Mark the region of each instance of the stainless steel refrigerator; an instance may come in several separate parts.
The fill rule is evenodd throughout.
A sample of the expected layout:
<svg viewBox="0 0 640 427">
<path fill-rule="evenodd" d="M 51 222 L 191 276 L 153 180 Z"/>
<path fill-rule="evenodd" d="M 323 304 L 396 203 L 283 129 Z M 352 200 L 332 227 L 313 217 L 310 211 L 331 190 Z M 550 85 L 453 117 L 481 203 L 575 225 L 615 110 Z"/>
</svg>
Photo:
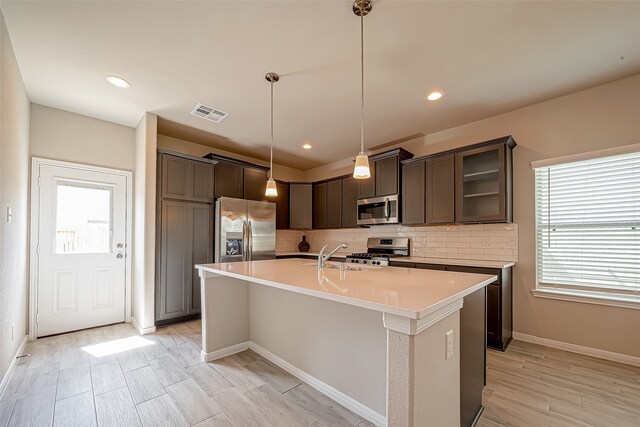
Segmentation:
<svg viewBox="0 0 640 427">
<path fill-rule="evenodd" d="M 275 259 L 276 213 L 275 203 L 223 197 L 216 200 L 215 205 L 215 262 L 233 262 Z"/>
</svg>

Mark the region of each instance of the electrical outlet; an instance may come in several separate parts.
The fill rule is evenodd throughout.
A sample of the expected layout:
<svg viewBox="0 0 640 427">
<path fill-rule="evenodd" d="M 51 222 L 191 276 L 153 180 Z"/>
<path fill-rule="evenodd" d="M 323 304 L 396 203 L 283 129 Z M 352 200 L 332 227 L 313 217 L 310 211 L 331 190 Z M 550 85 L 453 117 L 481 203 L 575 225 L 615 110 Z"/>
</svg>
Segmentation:
<svg viewBox="0 0 640 427">
<path fill-rule="evenodd" d="M 452 330 L 451 330 L 446 333 L 446 351 L 445 360 L 449 359 L 453 356 L 454 352 L 454 334 Z"/>
</svg>

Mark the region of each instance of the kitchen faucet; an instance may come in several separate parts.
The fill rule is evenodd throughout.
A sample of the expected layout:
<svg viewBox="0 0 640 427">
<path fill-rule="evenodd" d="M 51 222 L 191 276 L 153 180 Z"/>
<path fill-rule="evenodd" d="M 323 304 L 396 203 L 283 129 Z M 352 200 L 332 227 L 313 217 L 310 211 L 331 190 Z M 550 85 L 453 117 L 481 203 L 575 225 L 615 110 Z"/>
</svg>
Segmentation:
<svg viewBox="0 0 640 427">
<path fill-rule="evenodd" d="M 325 256 L 324 255 L 324 251 L 328 245 L 329 244 L 325 244 L 321 249 L 318 255 L 318 269 L 323 269 L 325 264 L 331 257 L 334 254 L 341 249 L 349 247 L 347 246 L 349 245 L 345 242 L 341 243 L 341 244 L 331 251 Z"/>
</svg>

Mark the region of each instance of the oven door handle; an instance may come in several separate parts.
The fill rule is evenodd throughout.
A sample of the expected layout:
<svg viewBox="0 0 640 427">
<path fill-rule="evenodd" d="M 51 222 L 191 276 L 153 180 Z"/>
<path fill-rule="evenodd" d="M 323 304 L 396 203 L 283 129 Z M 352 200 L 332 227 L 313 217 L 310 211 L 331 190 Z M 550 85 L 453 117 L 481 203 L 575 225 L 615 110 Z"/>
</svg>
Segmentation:
<svg viewBox="0 0 640 427">
<path fill-rule="evenodd" d="M 386 198 L 385 201 L 385 218 L 388 222 L 391 214 L 390 211 L 390 205 L 389 198 Z"/>
</svg>

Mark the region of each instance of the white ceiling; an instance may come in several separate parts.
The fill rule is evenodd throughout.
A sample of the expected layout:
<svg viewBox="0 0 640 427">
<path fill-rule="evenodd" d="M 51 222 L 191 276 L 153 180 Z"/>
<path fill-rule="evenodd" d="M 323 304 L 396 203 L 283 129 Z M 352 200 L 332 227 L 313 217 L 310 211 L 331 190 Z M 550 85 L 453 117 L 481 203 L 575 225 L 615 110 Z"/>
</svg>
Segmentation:
<svg viewBox="0 0 640 427">
<path fill-rule="evenodd" d="M 283 76 L 275 88 L 276 162 L 303 170 L 357 154 L 359 142 L 359 19 L 351 11 L 351 1 L 214 2 L 154 1 L 131 2 L 99 1 L 2 1 L 2 9 L 31 101 L 135 127 L 145 110 L 160 115 L 162 132 L 179 136 L 185 125 L 211 134 L 200 132 L 200 140 L 227 150 L 264 159 L 268 156 L 269 122 L 269 86 L 263 75 L 272 70 Z M 445 129 L 640 72 L 640 2 L 456 2 L 376 1 L 370 15 L 365 18 L 366 143 L 369 148 L 397 140 Z M 198 101 L 229 113 L 228 118 L 218 124 L 189 115 Z M 129 90 L 117 89 L 104 81 L 107 74 L 119 75 L 132 83 Z M 443 90 L 446 96 L 438 103 L 426 103 L 424 94 L 433 89 Z M 312 151 L 303 151 L 301 145 L 307 141 L 313 144 Z"/>
</svg>

